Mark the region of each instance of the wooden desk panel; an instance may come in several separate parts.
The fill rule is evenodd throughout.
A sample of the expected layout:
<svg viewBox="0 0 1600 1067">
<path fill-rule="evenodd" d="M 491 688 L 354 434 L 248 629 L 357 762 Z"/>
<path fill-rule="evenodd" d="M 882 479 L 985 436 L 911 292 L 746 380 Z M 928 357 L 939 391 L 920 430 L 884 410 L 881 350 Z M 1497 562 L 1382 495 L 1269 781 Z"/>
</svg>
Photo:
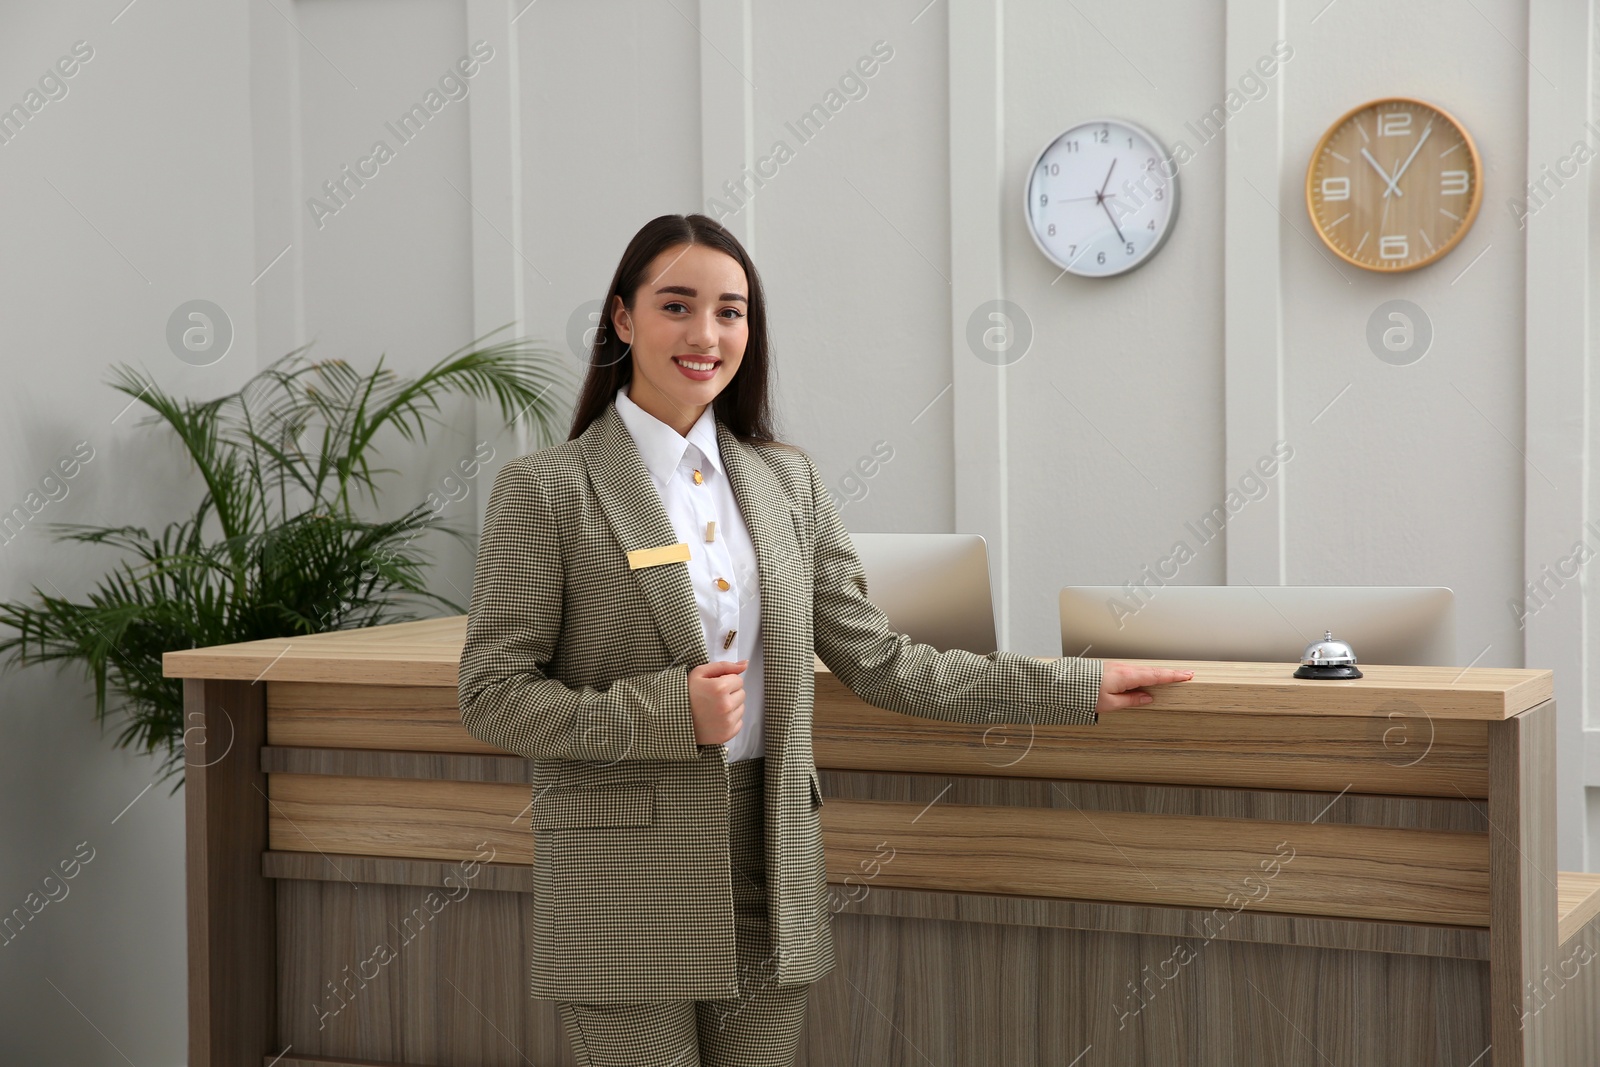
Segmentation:
<svg viewBox="0 0 1600 1067">
<path fill-rule="evenodd" d="M 1360 1063 L 1365 1067 L 1462 1067 L 1570 1067 L 1599 1061 L 1600 965 L 1572 967 L 1576 952 L 1600 950 L 1600 921 L 1588 896 L 1566 884 L 1558 907 L 1553 845 L 1554 708 L 1548 671 L 1367 666 L 1360 682 L 1295 682 L 1284 664 L 1195 663 L 1195 681 L 1158 689 L 1157 703 L 1086 727 L 996 731 L 885 714 L 861 704 L 825 669 L 817 673 L 816 749 L 828 777 L 853 781 L 823 808 L 840 968 L 815 987 L 799 1063 L 843 1065 L 1071 1063 L 1091 1046 L 1102 1062 L 1201 1065 Z M 527 785 L 519 762 L 462 730 L 453 692 L 465 619 L 460 618 L 168 654 L 167 674 L 187 678 L 191 1062 L 197 1067 L 364 1062 L 453 1067 L 572 1062 L 547 1003 L 526 998 Z M 324 1031 L 316 998 L 410 915 L 418 934 Z M 436 879 L 493 841 L 495 862 L 479 868 L 471 895 L 422 922 Z M 1264 897 L 1230 913 L 1225 900 L 1282 840 L 1297 850 Z M 930 771 L 950 780 L 944 797 L 921 797 Z M 1194 961 L 1166 974 L 1181 945 Z M 1152 891 L 1188 904 L 1149 903 Z M 526 841 L 520 863 L 500 862 Z"/>
<path fill-rule="evenodd" d="M 1437 720 L 1411 714 L 1378 717 L 1272 716 L 1161 710 L 1151 707 L 1103 714 L 1095 726 L 961 725 L 889 712 L 837 694 L 824 701 L 820 679 L 812 742 L 818 767 L 828 768 L 1306 790 L 1325 790 L 1408 796 L 1487 797 L 1487 724 L 1479 721 Z"/>
<path fill-rule="evenodd" d="M 840 881 L 871 869 L 870 881 L 886 886 L 1211 908 L 1269 905 L 1273 912 L 1476 926 L 1488 924 L 1488 834 L 1118 812 L 975 805 L 915 805 L 835 799 L 821 810 L 830 878 Z M 529 789 L 516 784 L 268 774 L 270 849 L 464 861 L 493 846 L 499 863 L 532 863 L 532 835 L 524 824 Z M 1294 856 L 1268 876 L 1266 864 L 1285 854 Z M 896 854 L 884 863 L 880 842 Z"/>
<path fill-rule="evenodd" d="M 1400 708 L 1378 717 L 1272 716 L 1141 709 L 1103 714 L 1095 727 L 953 724 L 871 708 L 820 675 L 812 741 L 818 766 L 825 768 L 1306 790 L 1326 790 L 1404 796 L 1487 797 L 1487 724 L 1483 721 L 1435 719 Z M 272 746 L 456 753 L 503 753 L 463 729 L 454 688 L 382 686 L 281 682 L 268 687 L 267 740 Z"/>
</svg>

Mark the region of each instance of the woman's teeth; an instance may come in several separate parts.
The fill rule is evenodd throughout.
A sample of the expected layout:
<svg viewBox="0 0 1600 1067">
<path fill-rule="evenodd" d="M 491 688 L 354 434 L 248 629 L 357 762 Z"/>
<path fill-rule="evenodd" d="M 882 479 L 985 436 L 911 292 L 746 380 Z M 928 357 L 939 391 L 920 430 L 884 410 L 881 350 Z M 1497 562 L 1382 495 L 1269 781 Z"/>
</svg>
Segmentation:
<svg viewBox="0 0 1600 1067">
<path fill-rule="evenodd" d="M 712 369 L 716 366 L 716 362 L 700 362 L 690 361 L 674 357 L 674 361 L 687 368 L 698 371 L 708 371 Z"/>
</svg>

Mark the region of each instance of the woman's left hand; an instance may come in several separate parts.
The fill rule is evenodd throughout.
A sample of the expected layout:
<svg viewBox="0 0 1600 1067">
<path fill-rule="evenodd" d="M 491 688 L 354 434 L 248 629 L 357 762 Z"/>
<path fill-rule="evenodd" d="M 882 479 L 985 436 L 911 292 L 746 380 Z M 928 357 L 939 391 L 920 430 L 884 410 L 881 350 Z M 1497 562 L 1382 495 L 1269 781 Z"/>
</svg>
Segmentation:
<svg viewBox="0 0 1600 1067">
<path fill-rule="evenodd" d="M 1096 707 L 1096 713 L 1128 708 L 1150 703 L 1155 697 L 1139 686 L 1165 684 L 1190 680 L 1194 674 L 1194 670 L 1138 666 L 1107 661 L 1103 665 L 1101 688 Z"/>
</svg>

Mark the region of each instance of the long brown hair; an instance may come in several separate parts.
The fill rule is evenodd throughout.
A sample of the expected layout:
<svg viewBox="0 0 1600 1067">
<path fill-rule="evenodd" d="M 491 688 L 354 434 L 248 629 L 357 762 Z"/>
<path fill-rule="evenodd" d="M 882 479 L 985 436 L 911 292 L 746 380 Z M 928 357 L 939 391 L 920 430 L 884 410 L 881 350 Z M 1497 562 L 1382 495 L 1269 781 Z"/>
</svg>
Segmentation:
<svg viewBox="0 0 1600 1067">
<path fill-rule="evenodd" d="M 743 246 L 723 225 L 703 214 L 661 215 L 644 225 L 630 241 L 618 265 L 604 303 L 604 312 L 591 349 L 587 371 L 579 395 L 568 440 L 576 438 L 605 410 L 619 388 L 633 378 L 631 344 L 624 343 L 612 330 L 612 316 L 616 296 L 631 313 L 638 289 L 647 282 L 644 274 L 658 254 L 682 244 L 703 245 L 726 253 L 740 264 L 748 281 L 747 342 L 739 370 L 713 402 L 714 414 L 739 438 L 749 443 L 779 443 L 772 429 L 769 380 L 771 363 L 764 294 L 759 274 Z"/>
</svg>

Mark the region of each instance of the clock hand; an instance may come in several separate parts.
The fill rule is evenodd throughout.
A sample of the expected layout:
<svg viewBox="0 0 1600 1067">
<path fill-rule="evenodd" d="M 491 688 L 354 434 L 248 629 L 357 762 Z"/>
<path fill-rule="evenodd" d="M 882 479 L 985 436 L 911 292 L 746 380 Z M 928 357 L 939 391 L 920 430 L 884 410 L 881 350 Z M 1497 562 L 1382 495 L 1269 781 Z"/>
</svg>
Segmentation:
<svg viewBox="0 0 1600 1067">
<path fill-rule="evenodd" d="M 1108 185 L 1113 170 L 1117 161 L 1117 157 L 1114 157 L 1111 165 L 1108 170 L 1106 177 L 1099 191 L 1099 195 L 1103 196 L 1106 185 Z"/>
<path fill-rule="evenodd" d="M 1101 204 L 1119 237 L 1119 241 L 1125 242 L 1125 238 L 1109 208 L 1102 199 Z"/>
<path fill-rule="evenodd" d="M 1407 158 L 1394 175 L 1394 182 L 1397 183 L 1431 133 L 1432 123 L 1430 122 Z M 1399 195 L 1398 187 L 1395 192 Z"/>
<path fill-rule="evenodd" d="M 1403 195 L 1395 183 L 1396 179 L 1390 177 L 1388 173 L 1383 170 L 1365 147 L 1361 148 L 1361 154 L 1383 178 L 1387 186 L 1384 194 L 1386 198 L 1392 190 L 1397 195 Z"/>
</svg>

